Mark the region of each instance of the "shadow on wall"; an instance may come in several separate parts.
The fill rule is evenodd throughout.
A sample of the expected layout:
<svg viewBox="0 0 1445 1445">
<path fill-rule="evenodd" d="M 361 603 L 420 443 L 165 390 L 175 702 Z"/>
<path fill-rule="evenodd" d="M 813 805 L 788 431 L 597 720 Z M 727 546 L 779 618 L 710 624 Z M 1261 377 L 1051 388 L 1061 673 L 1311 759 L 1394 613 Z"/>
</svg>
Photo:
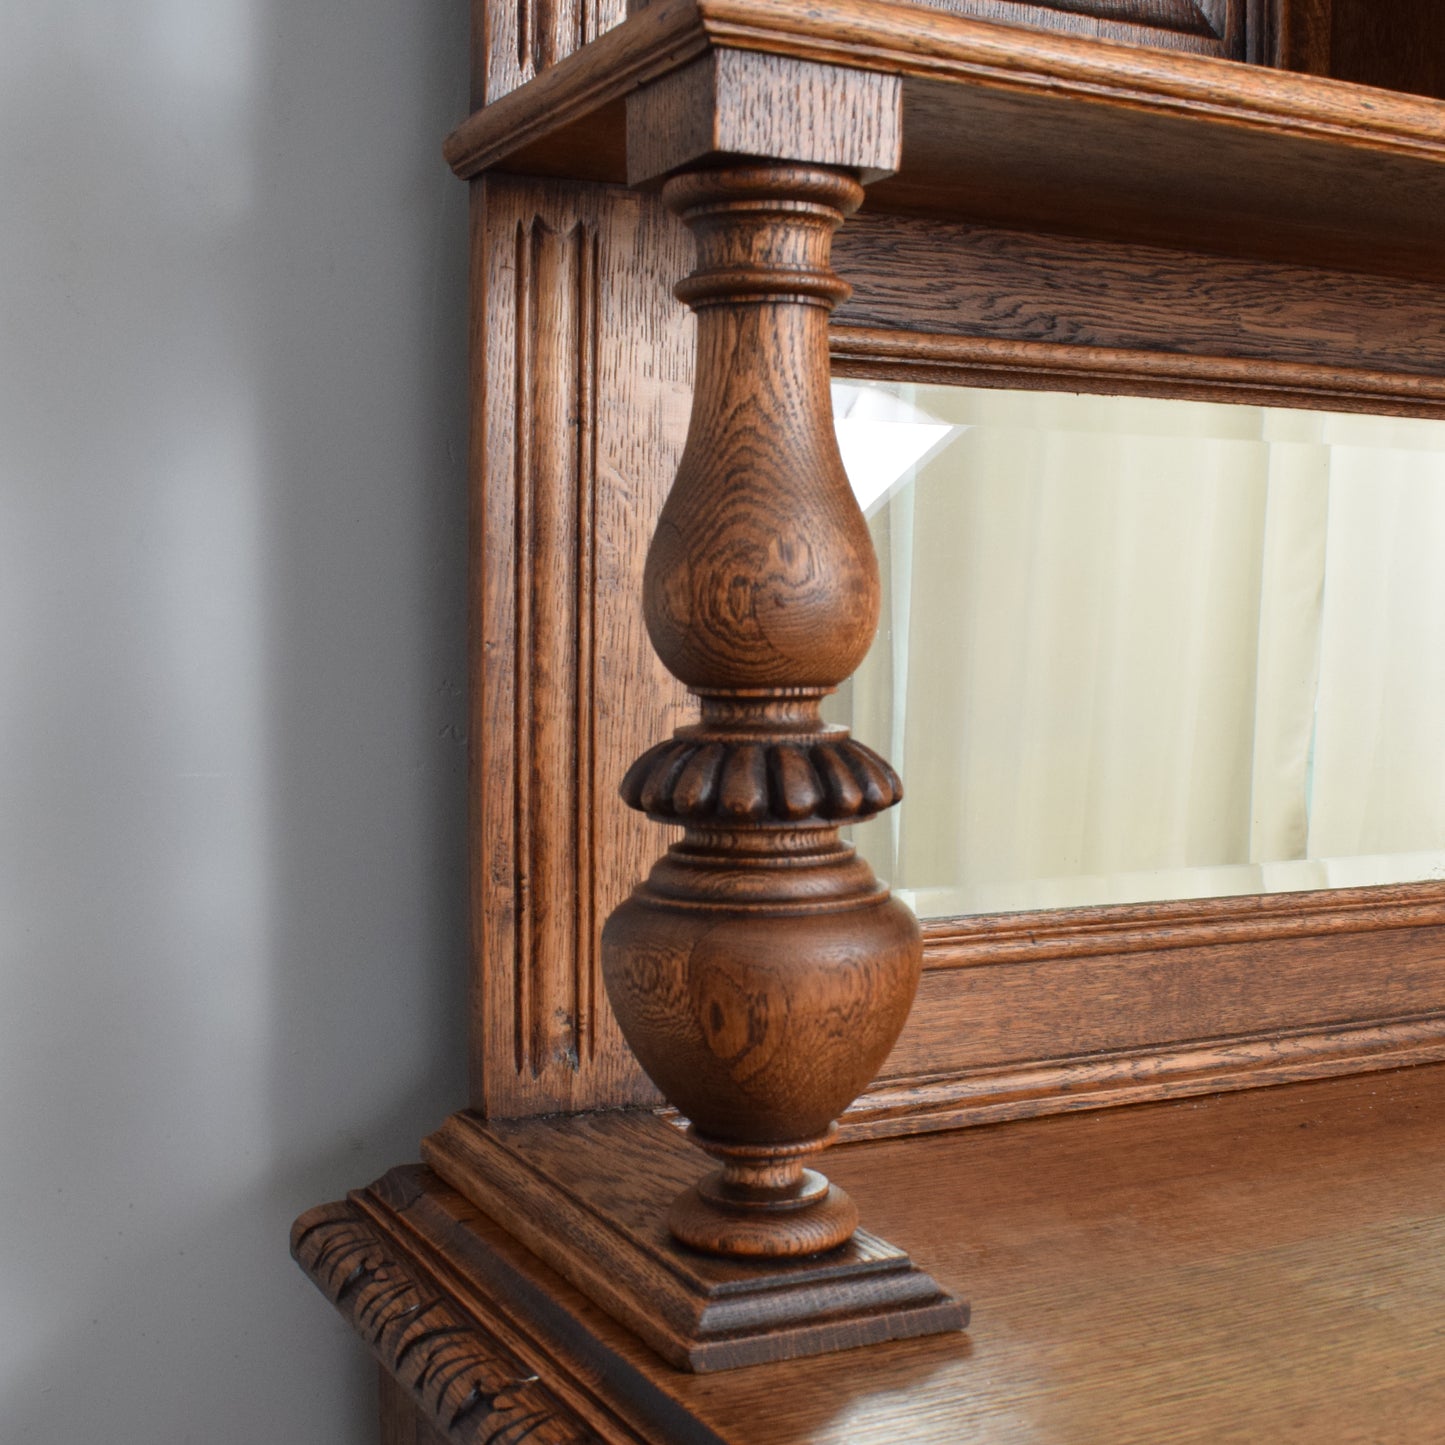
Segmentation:
<svg viewBox="0 0 1445 1445">
<path fill-rule="evenodd" d="M 286 1255 L 291 1217 L 416 1154 L 417 1138 L 464 1098 L 465 191 L 440 162 L 440 138 L 466 108 L 465 0 L 282 3 L 278 0 L 19 0 L 0 23 L 0 266 L 11 283 L 0 307 L 0 1151 L 0 1440 L 15 1445 L 97 1439 L 231 1445 L 267 1440 L 350 1445 L 375 1439 L 374 1378 L 367 1354 Z"/>
</svg>

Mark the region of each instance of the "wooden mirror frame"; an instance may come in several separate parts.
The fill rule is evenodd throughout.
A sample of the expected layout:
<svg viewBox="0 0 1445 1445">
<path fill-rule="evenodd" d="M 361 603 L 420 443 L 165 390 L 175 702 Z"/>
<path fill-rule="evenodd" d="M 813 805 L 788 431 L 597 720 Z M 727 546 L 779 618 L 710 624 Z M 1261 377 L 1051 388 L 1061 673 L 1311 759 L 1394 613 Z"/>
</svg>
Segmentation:
<svg viewBox="0 0 1445 1445">
<path fill-rule="evenodd" d="M 1424 883 L 925 920 L 925 977 L 910 1024 L 876 1085 L 843 1122 L 846 1131 L 864 1137 L 1363 1071 L 1445 1058 L 1445 884 Z M 1422 287 L 1412 316 L 1407 289 L 1386 294 L 1367 278 L 1123 244 L 864 213 L 835 243 L 838 265 L 858 289 L 832 329 L 834 373 L 843 377 L 1150 396 L 1414 416 L 1445 416 L 1445 388 L 1421 377 L 1445 363 L 1434 306 Z M 1322 338 L 1312 320 L 1331 293 L 1357 319 L 1383 304 L 1399 324 L 1391 351 L 1361 328 Z M 1275 310 L 1279 333 L 1264 343 L 1240 334 L 1236 318 L 1252 306 Z M 965 281 L 952 265 L 926 262 L 967 253 L 972 261 Z M 894 259 L 902 253 L 914 263 L 903 283 Z M 1060 312 L 1060 297 L 1074 298 L 1074 313 Z"/>
<path fill-rule="evenodd" d="M 654 195 L 487 177 L 481 215 L 486 370 L 516 377 L 516 389 L 478 386 L 477 534 L 472 731 L 476 939 L 473 1107 L 500 1117 L 657 1102 L 612 1023 L 600 983 L 599 927 L 656 855 L 658 836 L 617 801 L 614 784 L 637 754 L 687 716 L 684 696 L 650 652 L 638 603 L 643 552 L 682 445 L 687 407 L 691 323 L 670 286 L 689 264 L 687 242 Z M 925 921 L 925 974 L 910 1021 L 877 1081 L 841 1121 L 845 1137 L 900 1133 L 1445 1058 L 1445 884 L 1419 884 Z M 1425 284 L 1107 240 L 873 212 L 866 206 L 835 237 L 835 267 L 855 288 L 829 331 L 834 375 L 1175 397 L 1416 415 L 1445 415 L 1445 343 L 1431 328 L 1440 304 Z M 632 344 L 647 329 L 651 375 L 629 375 L 608 349 L 620 321 Z M 1237 317 L 1255 303 L 1274 318 L 1269 336 L 1241 334 Z M 572 407 L 583 417 L 575 446 L 560 421 Z M 1369 321 L 1388 307 L 1388 336 Z"/>
</svg>

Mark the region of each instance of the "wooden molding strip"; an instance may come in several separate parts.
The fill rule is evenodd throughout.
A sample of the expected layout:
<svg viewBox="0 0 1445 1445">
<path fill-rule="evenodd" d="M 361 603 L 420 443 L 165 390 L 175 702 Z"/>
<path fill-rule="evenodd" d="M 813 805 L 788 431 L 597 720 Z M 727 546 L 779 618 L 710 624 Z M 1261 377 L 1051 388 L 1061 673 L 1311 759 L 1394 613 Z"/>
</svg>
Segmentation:
<svg viewBox="0 0 1445 1445">
<path fill-rule="evenodd" d="M 830 347 L 837 376 L 1050 390 L 1057 389 L 1164 396 L 1348 411 L 1389 411 L 1416 416 L 1445 416 L 1445 378 L 1246 357 L 1206 356 L 1062 343 L 1021 341 L 982 336 L 941 336 L 866 327 L 836 326 L 830 331 Z"/>
<path fill-rule="evenodd" d="M 936 970 L 1060 958 L 1079 958 L 1283 940 L 1445 925 L 1445 883 L 1431 883 L 1259 895 L 929 920 L 924 926 L 926 970 Z"/>
<path fill-rule="evenodd" d="M 1012 90 L 1026 90 L 1268 130 L 1276 136 L 1326 138 L 1343 145 L 1438 159 L 1445 157 L 1444 109 L 1438 102 L 1379 89 L 1362 102 L 1362 87 L 1323 78 L 1228 64 L 1214 58 L 1114 44 L 1089 38 L 1031 32 L 1022 41 L 1018 29 L 960 18 L 897 0 L 818 0 L 801 7 L 789 0 L 697 0 L 697 10 L 710 42 L 831 63 Z"/>
<path fill-rule="evenodd" d="M 410 1395 L 421 1413 L 454 1445 L 491 1445 L 500 1441 L 525 1439 L 535 1445 L 593 1445 L 598 1436 L 567 1411 L 535 1374 L 457 1304 L 354 1200 L 319 1206 L 302 1215 L 292 1228 L 292 1254 L 304 1271 L 372 1349 L 384 1367 Z"/>
<path fill-rule="evenodd" d="M 659 0 L 511 93 L 473 113 L 448 139 L 444 154 L 458 175 L 468 178 L 575 124 L 713 47 L 731 47 L 861 69 L 1107 105 L 1267 131 L 1277 138 L 1301 138 L 1437 161 L 1445 158 L 1445 108 L 1437 101 L 1310 76 L 1232 65 L 1213 59 L 995 25 L 893 0 L 818 0 L 801 7 L 792 0 Z"/>
<path fill-rule="evenodd" d="M 597 1053 L 596 1006 L 601 990 L 593 891 L 596 879 L 594 717 L 596 472 L 599 233 L 596 223 L 579 219 L 563 230 L 539 215 L 518 221 L 515 235 L 516 337 L 513 383 L 514 448 L 513 509 L 513 864 L 514 1066 L 536 1080 L 559 1059 L 589 1064 Z M 569 355 L 559 362 L 548 346 L 559 334 L 570 341 Z"/>
<path fill-rule="evenodd" d="M 1223 1092 L 1445 1061 L 1445 1014 L 1412 1019 L 1197 1042 L 1171 1047 L 1120 1052 L 1084 1058 L 1049 1060 L 982 1070 L 947 1079 L 890 1080 L 869 1091 L 839 1120 L 841 1142 L 989 1124 L 1036 1116 Z"/>
<path fill-rule="evenodd" d="M 1196 1049 L 1264 1048 L 1272 1061 L 1272 1039 L 1302 1040 L 1391 1026 L 1398 1021 L 1445 1018 L 1445 929 L 1439 883 L 1397 888 L 1266 896 L 930 922 L 924 972 L 914 1010 L 876 1086 L 905 1090 L 898 1103 L 921 1102 L 913 1092 L 921 1081 L 979 1096 L 1015 1098 L 1014 1073 L 1024 1070 L 1044 1092 L 1078 1073 L 1102 1070 L 1101 1101 L 1115 1103 L 1162 1096 L 1160 1078 L 1146 1061 L 1186 1052 L 1185 1074 L 1201 1071 L 1195 1093 L 1217 1086 L 1207 1071 L 1218 1066 L 1220 1088 L 1235 1069 L 1234 1057 L 1194 1059 Z M 1332 1045 L 1326 1052 L 1344 1059 L 1332 1072 L 1355 1067 L 1356 1048 Z M 1277 1083 L 1280 1074 L 1250 1068 L 1247 1083 Z M 1048 1103 L 1029 1102 L 1027 1112 L 1050 1112 Z M 1303 1045 L 1295 1043 L 1281 1056 L 1293 1059 Z"/>
</svg>

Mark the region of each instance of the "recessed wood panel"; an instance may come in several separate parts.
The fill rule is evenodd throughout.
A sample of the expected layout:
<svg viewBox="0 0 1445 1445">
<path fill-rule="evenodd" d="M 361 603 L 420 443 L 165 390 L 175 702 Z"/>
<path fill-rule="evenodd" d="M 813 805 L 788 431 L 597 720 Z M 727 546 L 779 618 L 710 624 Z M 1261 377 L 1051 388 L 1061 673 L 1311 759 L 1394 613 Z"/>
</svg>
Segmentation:
<svg viewBox="0 0 1445 1445">
<path fill-rule="evenodd" d="M 1063 32 L 1086 38 L 1242 59 L 1247 49 L 1247 0 L 920 0 L 924 6 L 987 21 Z"/>
<path fill-rule="evenodd" d="M 488 1112 L 510 1114 L 647 1102 L 655 1096 L 617 1031 L 600 981 L 600 926 L 666 844 L 663 831 L 629 813 L 617 795 L 617 783 L 638 752 L 684 719 L 683 692 L 658 663 L 645 636 L 638 597 L 650 528 L 676 468 L 690 404 L 691 327 L 669 289 L 687 265 L 681 237 L 655 200 L 612 189 L 556 186 L 495 178 L 480 182 L 475 216 L 474 347 L 478 377 L 473 431 L 474 557 L 473 670 L 473 1106 Z"/>
</svg>

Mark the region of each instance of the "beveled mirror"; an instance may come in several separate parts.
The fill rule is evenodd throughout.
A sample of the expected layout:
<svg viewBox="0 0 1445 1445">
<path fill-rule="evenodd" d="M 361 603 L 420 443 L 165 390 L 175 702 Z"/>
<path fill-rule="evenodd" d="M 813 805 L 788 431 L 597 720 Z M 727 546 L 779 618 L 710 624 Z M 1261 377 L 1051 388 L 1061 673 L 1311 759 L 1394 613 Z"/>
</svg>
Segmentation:
<svg viewBox="0 0 1445 1445">
<path fill-rule="evenodd" d="M 1445 421 L 1182 400 L 879 382 L 835 382 L 835 414 L 845 461 L 872 528 L 884 581 L 884 614 L 871 656 L 832 702 L 833 716 L 899 764 L 907 792 L 903 807 L 856 829 L 856 845 L 924 918 L 1413 882 L 1445 876 L 1445 576 Z"/>
</svg>

